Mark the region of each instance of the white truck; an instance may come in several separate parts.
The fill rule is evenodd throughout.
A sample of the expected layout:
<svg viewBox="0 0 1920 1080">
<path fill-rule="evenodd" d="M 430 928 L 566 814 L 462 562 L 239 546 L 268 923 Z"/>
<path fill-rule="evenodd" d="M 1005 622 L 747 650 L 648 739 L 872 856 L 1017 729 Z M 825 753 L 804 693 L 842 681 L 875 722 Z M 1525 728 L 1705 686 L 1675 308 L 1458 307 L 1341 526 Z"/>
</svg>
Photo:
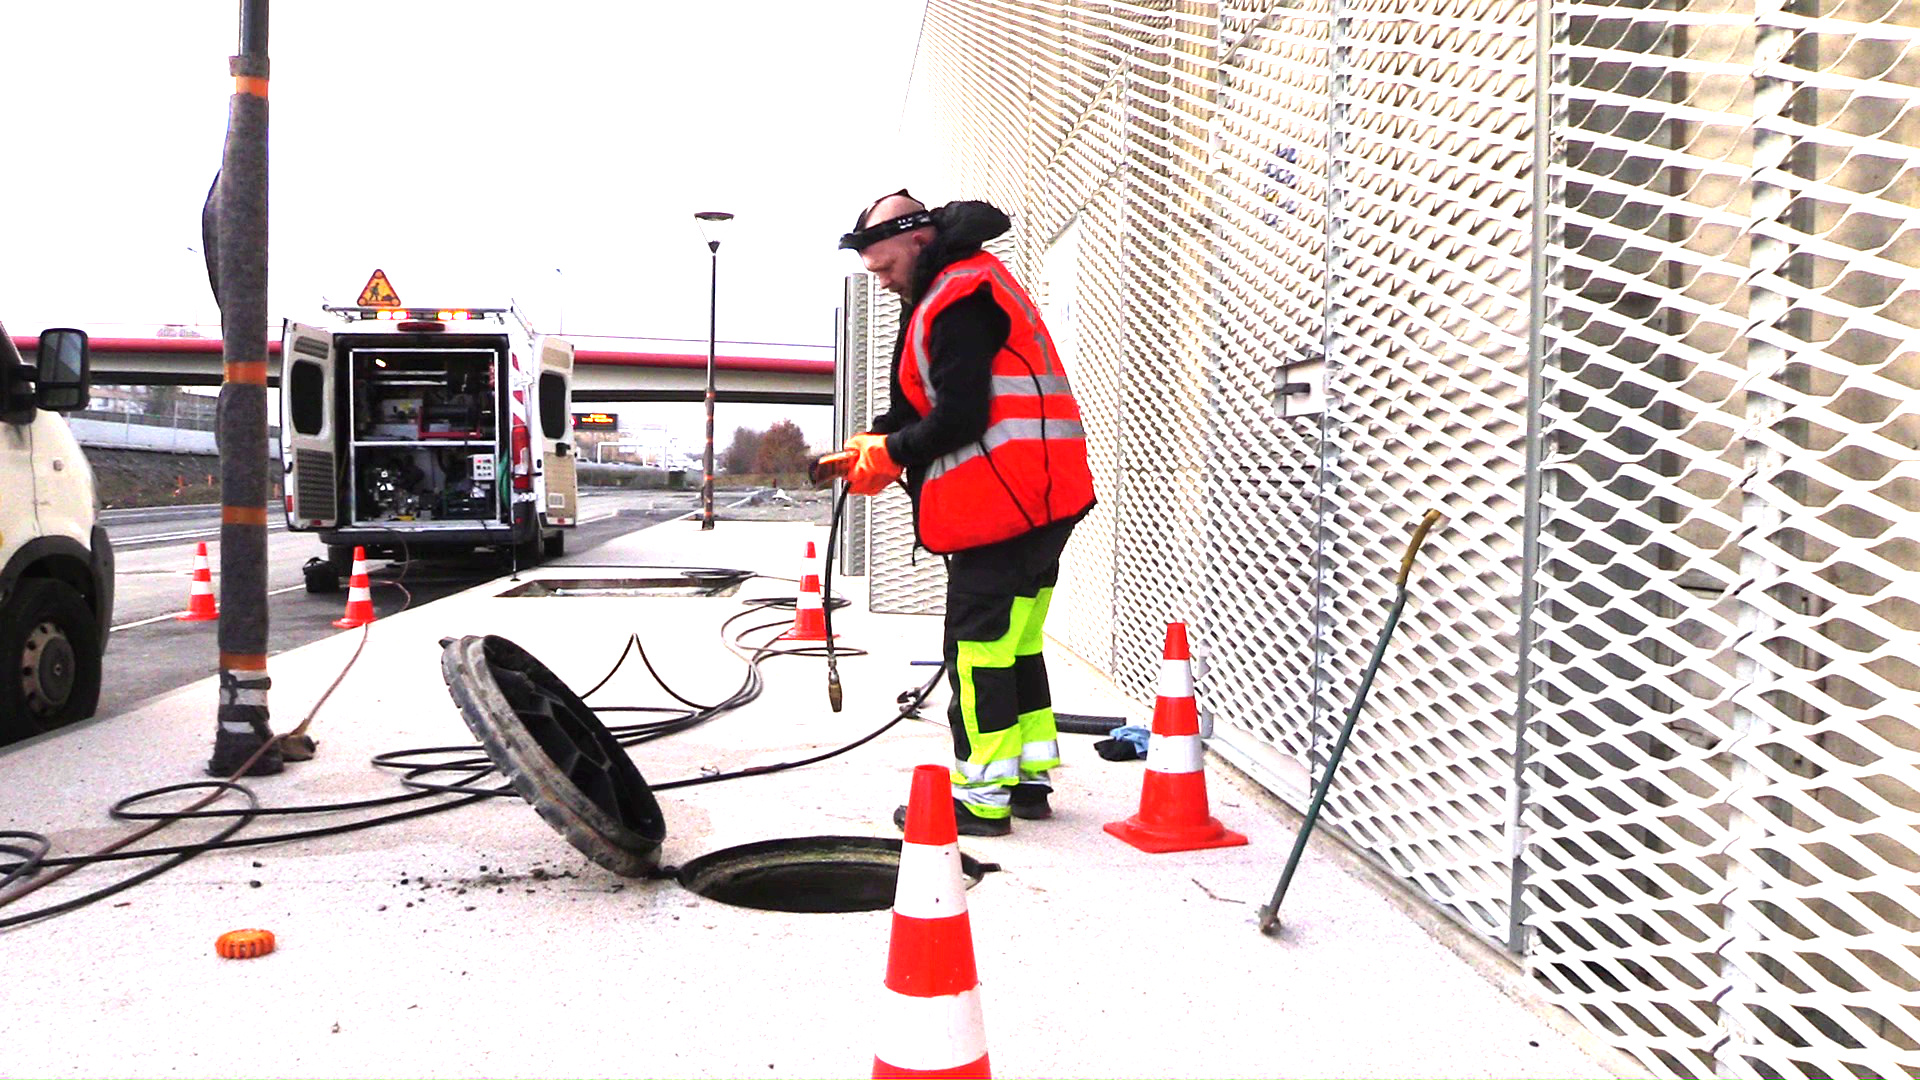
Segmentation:
<svg viewBox="0 0 1920 1080">
<path fill-rule="evenodd" d="M 91 716 L 97 706 L 114 599 L 114 555 L 105 530 L 98 522 L 96 491 L 91 467 L 61 414 L 88 406 L 90 347 L 84 331 L 52 328 L 39 334 L 35 365 L 27 366 L 4 326 L 0 324 L 0 745 Z"/>
<path fill-rule="evenodd" d="M 363 546 L 370 558 L 407 558 L 493 547 L 522 567 L 563 552 L 565 532 L 576 524 L 578 499 L 571 406 L 574 347 L 559 337 L 539 334 L 512 308 L 402 308 L 326 306 L 330 325 L 285 324 L 281 353 L 281 450 L 288 529 L 315 532 L 327 546 L 327 559 L 308 564 L 305 583 L 310 592 L 332 592 L 349 571 L 353 546 Z"/>
</svg>

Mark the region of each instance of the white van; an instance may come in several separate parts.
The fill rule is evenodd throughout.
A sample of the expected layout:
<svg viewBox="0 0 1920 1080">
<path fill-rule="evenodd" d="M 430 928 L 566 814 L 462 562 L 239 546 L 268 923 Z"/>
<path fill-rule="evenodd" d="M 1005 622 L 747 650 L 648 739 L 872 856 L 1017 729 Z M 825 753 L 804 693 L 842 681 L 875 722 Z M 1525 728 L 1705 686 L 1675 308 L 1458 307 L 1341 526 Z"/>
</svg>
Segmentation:
<svg viewBox="0 0 1920 1080">
<path fill-rule="evenodd" d="M 326 327 L 288 323 L 281 351 L 282 450 L 287 528 L 315 532 L 328 547 L 328 562 L 309 564 L 305 582 L 310 592 L 332 592 L 349 570 L 353 546 L 363 546 L 370 558 L 404 558 L 492 547 L 524 566 L 563 552 L 565 531 L 576 523 L 578 499 L 571 416 L 572 343 L 535 332 L 512 309 L 325 307 L 336 320 Z"/>
<path fill-rule="evenodd" d="M 0 324 L 0 745 L 91 716 L 97 705 L 114 596 L 114 556 L 105 530 L 98 522 L 93 471 L 61 414 L 88 406 L 90 347 L 84 331 L 49 328 L 38 337 L 36 364 L 29 366 Z"/>
</svg>

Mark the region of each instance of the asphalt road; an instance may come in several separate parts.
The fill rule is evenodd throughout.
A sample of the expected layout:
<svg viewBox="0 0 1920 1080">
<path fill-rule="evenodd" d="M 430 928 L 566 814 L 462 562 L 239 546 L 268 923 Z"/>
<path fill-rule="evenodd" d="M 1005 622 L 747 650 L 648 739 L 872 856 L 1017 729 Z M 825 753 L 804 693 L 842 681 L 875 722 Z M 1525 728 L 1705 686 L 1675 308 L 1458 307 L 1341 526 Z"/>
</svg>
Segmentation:
<svg viewBox="0 0 1920 1080">
<path fill-rule="evenodd" d="M 218 506 L 145 508 L 107 511 L 101 514 L 115 549 L 117 597 L 98 718 L 112 717 L 153 696 L 216 674 L 218 622 L 177 622 L 188 600 L 195 544 L 207 542 L 218 595 Z M 274 521 L 268 535 L 269 651 L 272 655 L 339 632 L 330 623 L 342 615 L 347 594 L 311 595 L 305 592 L 301 569 L 308 559 L 323 553 L 323 545 L 309 533 L 287 533 L 282 522 Z M 582 493 L 581 523 L 567 535 L 568 555 L 584 552 L 615 537 L 696 509 L 698 493 L 612 490 Z M 405 570 L 403 582 L 415 607 L 497 577 L 503 571 L 493 555 L 450 560 L 417 560 Z M 401 579 L 401 564 L 376 562 L 369 568 L 376 615 L 392 615 L 407 601 L 400 589 L 379 587 L 378 582 Z M 214 702 L 209 691 L 208 722 L 211 733 Z"/>
</svg>

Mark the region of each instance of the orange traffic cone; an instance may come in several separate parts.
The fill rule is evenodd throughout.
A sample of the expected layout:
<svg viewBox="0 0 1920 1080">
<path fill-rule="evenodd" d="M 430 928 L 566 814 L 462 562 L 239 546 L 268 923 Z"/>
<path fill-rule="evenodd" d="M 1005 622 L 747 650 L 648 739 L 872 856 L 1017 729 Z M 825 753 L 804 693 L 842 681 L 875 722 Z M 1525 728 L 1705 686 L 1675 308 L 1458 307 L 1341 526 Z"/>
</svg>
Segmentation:
<svg viewBox="0 0 1920 1080">
<path fill-rule="evenodd" d="M 331 623 L 336 629 L 351 629 L 375 621 L 375 615 L 370 598 L 370 587 L 365 560 L 364 547 L 356 546 L 354 550 L 348 597 L 343 617 Z"/>
<path fill-rule="evenodd" d="M 796 602 L 796 616 L 793 626 L 776 640 L 816 641 L 828 641 L 821 593 L 820 579 L 815 566 L 815 546 L 813 542 L 807 542 Z"/>
<path fill-rule="evenodd" d="M 1199 730 L 1185 624 L 1169 623 L 1151 732 L 1139 813 L 1124 821 L 1105 824 L 1104 830 L 1143 851 L 1163 853 L 1247 844 L 1246 836 L 1227 830 L 1209 811 L 1203 763 L 1204 750 Z"/>
<path fill-rule="evenodd" d="M 991 1077 L 947 766 L 921 765 L 914 770 L 904 829 L 885 983 L 887 998 L 881 1012 L 872 1077 Z"/>
<path fill-rule="evenodd" d="M 212 584 L 207 545 L 203 542 L 198 544 L 193 566 L 188 609 L 176 617 L 176 621 L 213 621 L 218 619 L 217 606 Z"/>
</svg>

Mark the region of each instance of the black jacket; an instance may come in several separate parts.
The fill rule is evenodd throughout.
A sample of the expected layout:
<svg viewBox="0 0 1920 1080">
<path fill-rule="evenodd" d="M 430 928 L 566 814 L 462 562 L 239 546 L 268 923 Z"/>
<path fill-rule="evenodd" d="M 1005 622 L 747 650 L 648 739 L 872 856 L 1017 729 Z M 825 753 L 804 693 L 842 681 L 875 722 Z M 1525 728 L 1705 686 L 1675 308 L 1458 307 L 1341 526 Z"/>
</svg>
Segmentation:
<svg viewBox="0 0 1920 1080">
<path fill-rule="evenodd" d="M 903 395 L 898 368 L 914 306 L 941 270 L 978 252 L 983 242 L 1005 233 L 1011 224 L 1005 213 L 984 202 L 956 202 L 932 211 L 937 237 L 920 255 L 908 299 L 903 299 L 893 359 L 889 410 L 874 420 L 871 431 L 886 435 L 888 455 L 904 468 L 909 492 L 916 500 L 928 466 L 939 457 L 979 440 L 988 428 L 993 360 L 1008 339 L 1012 321 L 985 286 L 953 302 L 935 318 L 928 332 L 934 406 L 930 415 L 921 415 Z"/>
</svg>

